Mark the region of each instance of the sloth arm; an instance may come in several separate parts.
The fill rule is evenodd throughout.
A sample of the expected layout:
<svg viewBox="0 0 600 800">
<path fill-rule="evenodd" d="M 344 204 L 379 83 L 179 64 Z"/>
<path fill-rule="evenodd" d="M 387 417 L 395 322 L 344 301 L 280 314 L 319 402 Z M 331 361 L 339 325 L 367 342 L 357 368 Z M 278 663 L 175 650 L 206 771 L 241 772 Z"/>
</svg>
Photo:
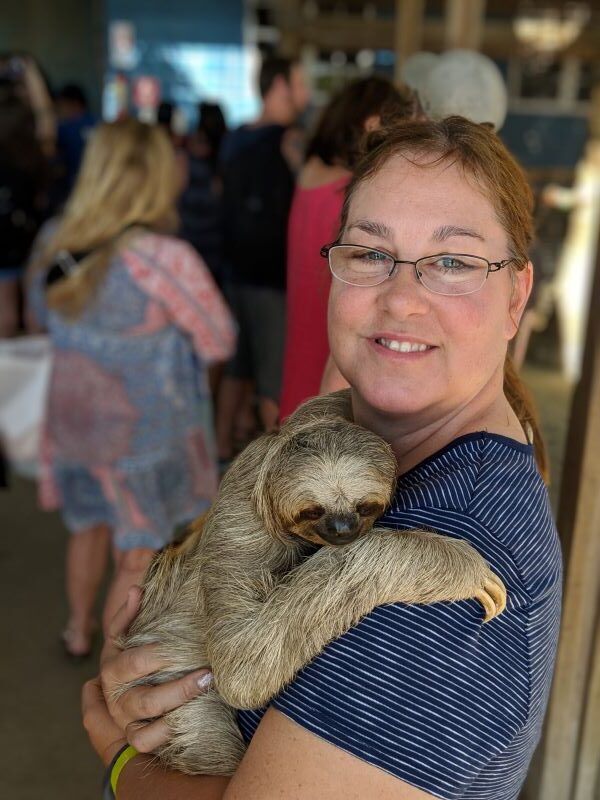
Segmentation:
<svg viewBox="0 0 600 800">
<path fill-rule="evenodd" d="M 217 690 L 229 705 L 238 708 L 258 708 L 264 706 L 308 663 L 319 654 L 330 641 L 337 639 L 377 606 L 389 603 L 428 603 L 476 598 L 483 602 L 489 619 L 504 609 L 505 589 L 474 548 L 466 542 L 426 531 L 396 531 L 375 528 L 370 534 L 344 547 L 323 547 L 286 575 L 262 601 L 255 596 L 239 597 L 234 609 L 221 610 L 211 603 L 207 648 Z"/>
</svg>

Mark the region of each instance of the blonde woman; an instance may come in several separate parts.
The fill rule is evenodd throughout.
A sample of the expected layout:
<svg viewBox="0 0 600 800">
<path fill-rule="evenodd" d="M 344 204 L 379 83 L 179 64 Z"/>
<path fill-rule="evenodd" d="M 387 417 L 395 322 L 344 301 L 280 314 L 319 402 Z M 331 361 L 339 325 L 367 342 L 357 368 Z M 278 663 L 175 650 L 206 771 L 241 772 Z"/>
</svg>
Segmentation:
<svg viewBox="0 0 600 800">
<path fill-rule="evenodd" d="M 128 586 L 140 579 L 154 551 L 169 541 L 177 525 L 198 515 L 210 504 L 217 483 L 207 365 L 231 356 L 236 338 L 232 318 L 204 263 L 190 246 L 170 235 L 177 227 L 175 205 L 180 186 L 174 153 L 164 132 L 131 119 L 100 126 L 88 144 L 81 171 L 62 218 L 40 246 L 32 270 L 29 295 L 32 314 L 48 331 L 54 346 L 53 372 L 49 391 L 40 494 L 43 508 L 61 507 L 65 523 L 72 534 L 67 549 L 66 579 L 70 618 L 63 636 L 66 653 L 79 658 L 91 651 L 94 601 L 105 570 L 111 540 L 116 571 L 106 601 L 104 618 L 109 620 L 124 598 Z"/>
</svg>

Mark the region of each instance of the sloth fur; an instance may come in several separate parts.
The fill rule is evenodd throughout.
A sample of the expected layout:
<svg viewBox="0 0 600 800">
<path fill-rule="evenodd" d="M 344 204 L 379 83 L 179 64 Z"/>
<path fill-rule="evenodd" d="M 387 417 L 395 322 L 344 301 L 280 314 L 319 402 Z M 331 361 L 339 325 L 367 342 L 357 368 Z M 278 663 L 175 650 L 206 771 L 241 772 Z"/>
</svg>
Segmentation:
<svg viewBox="0 0 600 800">
<path fill-rule="evenodd" d="M 430 603 L 475 598 L 483 603 L 487 620 L 504 610 L 506 595 L 502 582 L 467 542 L 426 531 L 393 531 L 373 526 L 393 496 L 397 468 L 391 449 L 379 436 L 352 423 L 348 390 L 308 401 L 275 433 L 258 438 L 241 453 L 224 476 L 214 505 L 182 544 L 173 545 L 157 555 L 146 576 L 141 610 L 121 644 L 126 648 L 154 642 L 172 668 L 121 687 L 121 694 L 133 685 L 162 683 L 210 664 L 214 677 L 212 689 L 166 715 L 171 731 L 170 740 L 156 752 L 165 765 L 189 774 L 233 774 L 246 749 L 236 721 L 236 710 L 262 708 L 321 651 L 379 605 L 391 603 Z"/>
</svg>

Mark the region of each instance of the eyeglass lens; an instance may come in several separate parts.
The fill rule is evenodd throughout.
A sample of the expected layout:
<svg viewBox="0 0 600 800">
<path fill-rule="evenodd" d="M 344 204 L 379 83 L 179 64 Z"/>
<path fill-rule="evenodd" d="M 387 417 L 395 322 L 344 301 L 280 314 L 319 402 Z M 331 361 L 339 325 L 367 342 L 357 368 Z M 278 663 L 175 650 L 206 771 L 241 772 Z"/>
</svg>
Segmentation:
<svg viewBox="0 0 600 800">
<path fill-rule="evenodd" d="M 478 290 L 486 280 L 489 267 L 487 260 L 475 256 L 459 254 L 438 254 L 420 259 L 416 262 L 417 276 L 421 283 L 431 291 L 443 294 L 467 294 Z M 329 250 L 329 262 L 332 273 L 341 281 L 358 286 L 372 286 L 380 284 L 390 276 L 395 265 L 393 257 L 380 251 L 365 247 L 348 245 L 336 245 Z"/>
</svg>

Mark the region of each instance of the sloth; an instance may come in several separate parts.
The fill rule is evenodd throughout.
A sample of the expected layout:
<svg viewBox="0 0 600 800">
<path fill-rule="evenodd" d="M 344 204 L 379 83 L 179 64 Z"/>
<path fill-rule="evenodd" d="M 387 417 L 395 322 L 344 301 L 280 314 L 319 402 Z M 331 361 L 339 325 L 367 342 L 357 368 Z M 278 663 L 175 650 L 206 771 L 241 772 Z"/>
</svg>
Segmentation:
<svg viewBox="0 0 600 800">
<path fill-rule="evenodd" d="M 506 589 L 478 552 L 465 541 L 423 530 L 389 530 L 375 524 L 393 497 L 397 468 L 390 446 L 377 435 L 351 422 L 350 396 L 348 390 L 305 402 L 276 433 L 263 435 L 241 452 L 223 478 L 215 503 L 182 543 L 171 545 L 155 557 L 146 575 L 141 610 L 120 645 L 127 648 L 154 642 L 171 668 L 120 687 L 119 694 L 134 685 L 162 683 L 208 665 L 215 676 L 210 690 L 166 715 L 171 738 L 155 753 L 166 766 L 191 774 L 233 774 L 246 748 L 236 720 L 237 710 L 262 708 L 326 647 L 379 605 L 393 603 L 430 603 L 475 598 L 483 604 L 486 622 L 505 609 Z"/>
</svg>

